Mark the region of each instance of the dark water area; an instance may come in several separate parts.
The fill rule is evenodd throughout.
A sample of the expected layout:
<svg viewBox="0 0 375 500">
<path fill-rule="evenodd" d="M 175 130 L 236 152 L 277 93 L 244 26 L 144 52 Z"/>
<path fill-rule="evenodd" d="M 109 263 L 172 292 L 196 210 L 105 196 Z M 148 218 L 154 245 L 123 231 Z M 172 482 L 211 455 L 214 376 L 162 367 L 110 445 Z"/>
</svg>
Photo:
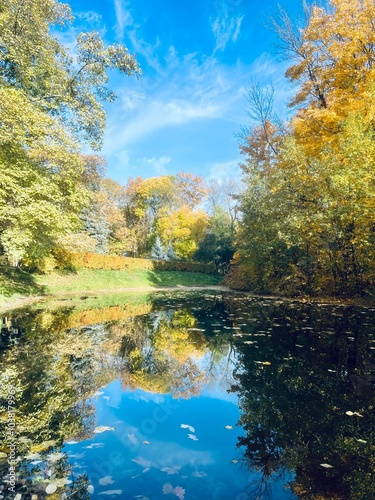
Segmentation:
<svg viewBox="0 0 375 500">
<path fill-rule="evenodd" d="M 123 499 L 236 500 L 351 499 L 370 500 L 375 498 L 375 308 L 346 305 L 315 304 L 230 293 L 158 293 L 153 295 L 131 296 L 105 303 L 99 299 L 68 300 L 14 311 L 1 318 L 0 357 L 1 405 L 0 428 L 0 499 Z"/>
</svg>

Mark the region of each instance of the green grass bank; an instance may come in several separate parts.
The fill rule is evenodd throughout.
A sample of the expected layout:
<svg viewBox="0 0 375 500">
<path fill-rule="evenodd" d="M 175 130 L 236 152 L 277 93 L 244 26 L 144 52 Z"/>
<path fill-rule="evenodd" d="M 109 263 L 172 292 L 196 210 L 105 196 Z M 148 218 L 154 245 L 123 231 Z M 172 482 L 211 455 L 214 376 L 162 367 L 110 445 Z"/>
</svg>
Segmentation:
<svg viewBox="0 0 375 500">
<path fill-rule="evenodd" d="M 199 273 L 180 271 L 168 271 L 137 269 L 127 270 L 80 269 L 75 272 L 64 273 L 56 272 L 49 274 L 33 274 L 18 269 L 6 267 L 0 267 L 0 310 L 6 310 L 35 300 L 40 297 L 53 297 L 72 294 L 81 294 L 95 292 L 100 293 L 117 292 L 140 289 L 145 290 L 166 287 L 202 287 L 217 286 L 221 284 L 222 277 Z"/>
</svg>

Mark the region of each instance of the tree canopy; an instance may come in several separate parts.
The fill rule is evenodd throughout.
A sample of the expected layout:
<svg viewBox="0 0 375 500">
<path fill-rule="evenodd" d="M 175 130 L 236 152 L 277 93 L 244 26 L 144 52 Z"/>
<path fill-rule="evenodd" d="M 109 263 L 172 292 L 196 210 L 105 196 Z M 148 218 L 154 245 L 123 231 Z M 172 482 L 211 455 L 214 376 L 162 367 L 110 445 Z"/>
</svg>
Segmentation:
<svg viewBox="0 0 375 500">
<path fill-rule="evenodd" d="M 80 141 L 84 140 L 94 149 L 100 149 L 105 122 L 105 115 L 101 102 L 114 100 L 115 96 L 107 87 L 107 70 L 114 68 L 127 75 L 137 75 L 140 71 L 134 56 L 130 55 L 125 47 L 118 45 L 105 46 L 98 33 L 83 33 L 77 37 L 74 56 L 51 31 L 54 26 L 66 26 L 73 18 L 70 7 L 55 0 L 4 0 L 0 6 L 0 201 L 0 244 L 6 255 L 16 263 L 21 259 L 43 255 L 49 251 L 57 237 L 78 229 L 81 223 L 78 216 L 83 206 L 88 204 L 90 194 L 85 183 L 87 179 L 86 163 L 80 153 Z"/>
<path fill-rule="evenodd" d="M 254 124 L 245 134 L 241 149 L 246 158 L 243 167 L 248 188 L 242 197 L 243 218 L 238 239 L 239 253 L 230 279 L 252 289 L 294 293 L 363 293 L 374 278 L 374 202 L 375 196 L 374 173 L 374 39 L 375 7 L 372 1 L 332 0 L 326 8 L 315 6 L 306 9 L 305 26 L 295 26 L 284 11 L 280 21 L 275 23 L 284 57 L 293 62 L 285 74 L 296 88 L 291 104 L 295 114 L 288 122 L 282 123 L 273 115 L 273 89 L 262 89 L 254 83 L 249 90 L 250 115 Z"/>
</svg>

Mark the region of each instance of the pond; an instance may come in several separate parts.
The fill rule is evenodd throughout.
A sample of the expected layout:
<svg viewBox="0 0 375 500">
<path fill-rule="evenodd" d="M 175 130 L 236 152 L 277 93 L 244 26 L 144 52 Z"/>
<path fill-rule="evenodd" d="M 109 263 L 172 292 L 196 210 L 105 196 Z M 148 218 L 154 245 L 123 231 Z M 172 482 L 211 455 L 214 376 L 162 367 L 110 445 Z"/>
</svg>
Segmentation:
<svg viewBox="0 0 375 500">
<path fill-rule="evenodd" d="M 25 499 L 121 499 L 238 500 L 255 499 L 290 500 L 299 498 L 368 500 L 375 497 L 375 417 L 374 413 L 375 349 L 375 308 L 324 304 L 256 297 L 238 293 L 163 293 L 148 295 L 84 297 L 79 300 L 68 299 L 14 311 L 1 318 L 0 361 L 1 374 L 0 467 L 1 476 L 0 498 Z"/>
</svg>

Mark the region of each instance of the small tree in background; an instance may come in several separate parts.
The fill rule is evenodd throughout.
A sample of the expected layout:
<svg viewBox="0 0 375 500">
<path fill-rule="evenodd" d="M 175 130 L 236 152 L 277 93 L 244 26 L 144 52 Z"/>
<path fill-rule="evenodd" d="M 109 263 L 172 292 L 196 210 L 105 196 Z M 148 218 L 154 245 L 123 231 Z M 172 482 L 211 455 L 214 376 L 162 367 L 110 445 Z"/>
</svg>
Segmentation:
<svg viewBox="0 0 375 500">
<path fill-rule="evenodd" d="M 177 259 L 177 256 L 175 252 L 171 243 L 170 241 L 169 243 L 166 252 L 166 260 L 171 261 L 172 259 L 172 261 Z"/>
<path fill-rule="evenodd" d="M 157 236 L 154 244 L 151 250 L 151 258 L 155 260 L 168 260 L 167 257 L 165 249 L 163 245 L 159 236 Z"/>
</svg>

